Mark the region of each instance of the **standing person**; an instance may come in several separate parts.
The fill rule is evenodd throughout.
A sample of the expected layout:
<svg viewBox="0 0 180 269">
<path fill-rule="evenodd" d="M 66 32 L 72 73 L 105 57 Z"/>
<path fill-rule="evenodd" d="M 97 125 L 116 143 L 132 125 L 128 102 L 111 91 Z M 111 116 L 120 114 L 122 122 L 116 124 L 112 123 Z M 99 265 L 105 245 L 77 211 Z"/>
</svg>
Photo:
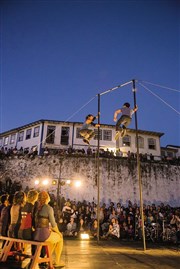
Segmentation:
<svg viewBox="0 0 180 269">
<path fill-rule="evenodd" d="M 34 218 L 33 214 L 34 212 L 34 205 L 38 198 L 38 192 L 35 190 L 30 190 L 27 195 L 26 204 L 22 207 L 21 212 L 21 223 L 20 228 L 18 232 L 18 238 L 28 240 L 32 240 L 32 235 L 34 224 L 33 222 Z"/>
<path fill-rule="evenodd" d="M 50 199 L 49 194 L 45 191 L 41 191 L 38 196 L 38 205 L 37 209 L 35 213 L 35 225 L 34 240 L 38 241 L 43 242 L 45 241 L 50 243 L 52 246 L 52 252 L 51 254 L 55 253 L 54 267 L 63 267 L 64 263 L 60 260 L 63 247 L 63 239 L 62 235 L 59 230 L 55 221 L 53 208 L 49 205 Z M 51 228 L 50 229 L 49 222 L 51 226 Z"/>
<path fill-rule="evenodd" d="M 121 109 L 116 110 L 114 113 L 114 121 L 118 123 L 116 123 L 116 131 L 115 140 L 117 140 L 121 134 L 121 137 L 124 137 L 126 133 L 126 127 L 130 124 L 132 119 L 132 115 L 138 110 L 138 108 L 137 106 L 132 109 L 130 108 L 130 104 L 126 102 Z M 117 115 L 120 114 L 121 112 L 122 114 L 119 120 L 117 121 Z"/>
<path fill-rule="evenodd" d="M 1 212 L 0 221 L 0 235 L 4 236 L 8 236 L 8 229 L 11 221 L 10 216 L 10 211 L 13 201 L 14 195 L 9 195 L 7 198 L 6 204 L 5 205 L 7 206 L 3 207 L 3 208 Z"/>
<path fill-rule="evenodd" d="M 10 238 L 11 237 L 18 238 L 18 231 L 20 226 L 21 220 L 21 208 L 25 205 L 26 199 L 26 195 L 23 191 L 19 191 L 15 193 L 13 201 L 13 204 L 10 211 L 11 221 L 8 233 Z"/>
<path fill-rule="evenodd" d="M 99 127 L 101 126 L 99 124 L 95 124 L 94 121 L 94 120 L 99 117 L 97 115 L 96 117 L 91 114 L 90 114 L 86 116 L 85 122 L 84 122 L 82 127 L 79 133 L 80 133 L 80 135 L 84 138 L 83 141 L 85 143 L 89 145 L 90 140 L 95 136 L 95 132 L 91 129 L 89 129 L 90 126 Z"/>
<path fill-rule="evenodd" d="M 1 217 L 1 212 L 3 208 L 7 206 L 7 204 L 8 194 L 3 194 L 0 199 L 1 204 L 0 205 L 0 215 Z"/>
</svg>

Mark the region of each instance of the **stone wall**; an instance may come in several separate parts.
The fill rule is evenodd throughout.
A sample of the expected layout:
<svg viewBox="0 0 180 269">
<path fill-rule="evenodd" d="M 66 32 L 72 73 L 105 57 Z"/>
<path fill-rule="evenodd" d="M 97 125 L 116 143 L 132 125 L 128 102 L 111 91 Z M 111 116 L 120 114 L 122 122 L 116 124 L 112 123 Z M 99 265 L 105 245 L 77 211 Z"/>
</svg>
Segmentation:
<svg viewBox="0 0 180 269">
<path fill-rule="evenodd" d="M 27 158 L 15 158 L 3 160 L 0 160 L 1 177 L 1 181 L 5 180 L 8 176 L 14 181 L 21 181 L 24 189 L 28 186 L 28 188 L 33 188 L 35 187 L 34 183 L 37 178 L 41 180 L 45 178 L 50 178 L 50 184 L 45 187 L 37 187 L 40 189 L 44 188 L 57 195 L 57 185 L 51 185 L 52 180 L 60 177 L 62 181 L 66 179 L 77 180 L 81 180 L 82 184 L 78 189 L 73 185 L 67 185 L 61 186 L 61 194 L 67 198 L 78 200 L 97 201 L 97 160 L 92 157 L 70 156 L 60 157 L 56 156 L 37 157 L 33 159 Z M 139 185 L 138 181 L 136 160 L 128 160 L 124 158 L 116 159 L 104 158 L 100 158 L 100 164 L 99 168 L 100 174 L 100 201 L 108 203 L 111 201 L 124 203 L 125 205 L 129 199 L 133 202 L 139 202 Z M 141 163 L 141 173 L 143 193 L 143 199 L 145 203 L 154 203 L 158 204 L 161 202 L 175 206 L 180 206 L 180 166 L 171 165 L 166 163 L 146 162 L 148 163 Z"/>
</svg>

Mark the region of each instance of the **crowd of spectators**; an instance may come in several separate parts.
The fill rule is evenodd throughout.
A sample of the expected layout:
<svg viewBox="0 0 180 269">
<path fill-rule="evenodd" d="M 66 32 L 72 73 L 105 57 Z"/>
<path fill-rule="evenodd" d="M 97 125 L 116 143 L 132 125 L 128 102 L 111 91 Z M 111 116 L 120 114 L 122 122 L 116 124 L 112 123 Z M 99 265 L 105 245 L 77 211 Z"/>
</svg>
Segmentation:
<svg viewBox="0 0 180 269">
<path fill-rule="evenodd" d="M 124 206 L 119 203 L 115 204 L 113 201 L 108 205 L 104 204 L 100 207 L 99 220 L 100 224 L 99 228 L 100 232 L 100 237 L 103 239 L 113 238 L 121 240 L 140 240 L 142 237 L 142 226 L 140 210 L 139 206 L 135 203 L 133 204 L 129 200 L 128 206 Z M 78 237 L 81 232 L 85 232 L 89 233 L 91 237 L 97 237 L 97 229 L 98 225 L 97 220 L 97 205 L 93 202 L 82 201 L 84 202 L 66 201 L 60 203 L 60 209 L 56 211 L 57 213 L 56 217 L 59 228 L 64 235 L 65 236 Z M 155 242 L 174 242 L 172 243 L 180 242 L 180 208 L 174 208 L 162 203 L 157 206 L 155 204 L 149 205 L 144 205 L 144 222 L 146 239 Z"/>
<path fill-rule="evenodd" d="M 97 155 L 97 148 L 91 148 L 90 146 L 85 150 L 84 148 L 80 149 L 76 149 L 69 146 L 68 148 L 58 149 L 51 149 L 47 147 L 43 148 L 41 153 L 40 156 L 45 156 L 55 155 L 62 156 L 66 155 L 73 156 L 81 156 L 96 157 Z M 20 149 L 14 148 L 1 147 L 0 150 L 0 159 L 2 159 L 8 157 L 24 157 L 33 158 L 38 155 L 37 147 L 32 147 L 30 150 L 26 148 L 21 147 Z M 136 161 L 137 157 L 136 153 L 129 151 L 125 154 L 119 149 L 117 149 L 115 153 L 112 149 L 111 152 L 107 147 L 106 149 L 102 148 L 101 147 L 99 151 L 99 155 L 100 157 L 109 158 L 125 158 L 129 160 Z M 164 156 L 155 156 L 151 154 L 148 155 L 147 153 L 144 154 L 140 153 L 139 156 L 141 162 L 149 162 L 160 161 L 167 162 L 171 164 L 178 165 L 180 164 L 180 158 L 167 158 Z"/>
<path fill-rule="evenodd" d="M 140 240 L 142 237 L 142 224 L 140 211 L 140 207 L 135 203 L 129 201 L 127 206 L 125 206 L 120 203 L 116 203 L 112 202 L 108 205 L 104 203 L 101 206 L 99 212 L 99 232 L 100 238 L 105 239 L 128 240 Z M 98 233 L 97 204 L 94 202 L 89 202 L 85 201 L 81 202 L 71 201 L 70 199 L 66 200 L 62 197 L 58 203 L 53 195 L 50 195 L 51 199 L 49 205 L 54 209 L 57 226 L 64 237 L 78 238 L 81 233 L 88 233 L 91 238 L 96 238 Z M 143 206 L 145 233 L 146 239 L 155 242 L 165 242 L 180 243 L 180 207 L 174 208 L 168 205 L 161 204 L 159 205 L 152 204 Z M 9 227 L 12 222 L 11 216 L 13 203 L 13 196 L 5 194 L 1 196 L 0 215 L 0 234 L 8 236 Z M 24 207 L 24 203 L 18 207 Z M 18 231 L 16 231 L 16 236 L 18 236 Z M 22 193 L 22 191 L 18 191 L 17 193 Z"/>
</svg>

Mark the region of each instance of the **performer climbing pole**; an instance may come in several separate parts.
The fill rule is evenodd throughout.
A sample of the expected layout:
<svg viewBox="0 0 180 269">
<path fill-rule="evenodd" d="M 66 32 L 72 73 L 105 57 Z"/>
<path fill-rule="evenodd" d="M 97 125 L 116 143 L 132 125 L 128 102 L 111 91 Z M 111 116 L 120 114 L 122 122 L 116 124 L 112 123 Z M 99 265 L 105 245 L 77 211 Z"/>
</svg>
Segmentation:
<svg viewBox="0 0 180 269">
<path fill-rule="evenodd" d="M 127 102 L 126 102 L 121 109 L 116 110 L 114 113 L 114 121 L 118 123 L 116 123 L 116 131 L 115 140 L 116 140 L 120 137 L 118 136 L 124 137 L 126 134 L 126 130 L 127 126 L 131 123 L 132 117 L 132 115 L 136 112 L 138 108 L 137 105 L 132 109 L 130 108 L 130 104 Z M 120 114 L 121 112 L 122 114 L 119 120 L 117 121 L 117 115 Z"/>
<path fill-rule="evenodd" d="M 140 200 L 141 217 L 142 221 L 142 232 L 143 240 L 144 252 L 146 249 L 145 237 L 144 226 L 143 205 L 142 190 L 141 170 L 140 167 L 139 151 L 138 134 L 137 114 L 137 112 L 138 108 L 136 102 L 136 95 L 135 80 L 131 80 L 131 81 L 125 83 L 108 90 L 97 95 L 98 97 L 98 115 L 100 115 L 100 96 L 108 93 L 127 85 L 132 83 L 133 87 L 132 92 L 133 90 L 134 102 L 134 107 L 133 112 L 130 108 L 130 104 L 125 102 L 124 106 L 125 110 L 127 110 L 129 114 L 128 115 L 130 119 L 128 119 L 128 122 L 126 116 L 126 122 L 124 121 L 120 121 L 117 123 L 119 126 L 119 123 L 124 125 L 125 127 L 129 125 L 131 121 L 132 114 L 135 113 L 135 121 L 136 131 L 137 151 L 137 162 L 138 178 L 139 182 Z M 100 201 L 100 177 L 99 158 L 99 150 L 100 140 L 100 136 L 98 133 L 98 145 L 97 164 L 97 186 L 98 184 L 97 199 L 98 202 L 97 207 L 97 215 L 98 227 L 97 240 L 99 243 L 99 221 Z M 121 110 L 116 110 L 114 114 L 114 119 L 117 120 L 117 115 L 122 112 L 122 117 L 125 113 Z M 123 135 L 124 137 L 125 133 L 124 131 Z"/>
<path fill-rule="evenodd" d="M 84 122 L 82 127 L 79 133 L 80 133 L 80 134 L 83 138 L 83 142 L 89 145 L 90 144 L 90 140 L 95 136 L 95 134 L 94 130 L 90 129 L 89 130 L 90 126 L 93 126 L 97 128 L 97 127 L 101 127 L 100 126 L 99 124 L 95 124 L 94 121 L 95 120 L 97 120 L 95 119 L 99 117 L 97 116 L 93 116 L 92 114 L 88 114 L 86 117 L 85 122 Z"/>
</svg>

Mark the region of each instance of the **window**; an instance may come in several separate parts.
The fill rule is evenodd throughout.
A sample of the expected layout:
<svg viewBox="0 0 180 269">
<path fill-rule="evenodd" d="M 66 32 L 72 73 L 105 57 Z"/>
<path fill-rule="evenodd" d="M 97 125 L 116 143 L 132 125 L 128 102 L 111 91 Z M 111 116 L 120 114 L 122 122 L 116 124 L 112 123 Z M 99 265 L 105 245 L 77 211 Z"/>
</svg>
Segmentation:
<svg viewBox="0 0 180 269">
<path fill-rule="evenodd" d="M 53 144 L 54 144 L 55 136 L 55 131 L 56 127 L 54 126 L 48 126 L 47 129 L 46 143 Z"/>
<path fill-rule="evenodd" d="M 4 146 L 3 145 L 3 138 L 1 138 L 0 141 L 0 147 Z"/>
<path fill-rule="evenodd" d="M 94 139 L 97 140 L 98 138 L 98 129 L 94 129 L 95 134 Z M 100 129 L 100 140 L 102 140 L 102 129 Z"/>
<path fill-rule="evenodd" d="M 34 128 L 34 133 L 33 137 L 38 137 L 39 135 L 40 127 L 39 126 Z"/>
<path fill-rule="evenodd" d="M 140 136 L 138 138 L 139 148 L 144 148 L 144 138 Z M 135 144 L 137 148 L 137 143 L 136 138 L 135 136 Z"/>
<path fill-rule="evenodd" d="M 68 145 L 69 141 L 69 129 L 71 128 L 67 127 L 62 127 L 61 130 L 61 143 L 60 141 L 61 145 Z"/>
<path fill-rule="evenodd" d="M 80 139 L 81 137 L 81 139 L 84 138 L 80 135 L 79 131 L 80 133 L 81 128 L 76 128 L 76 138 Z"/>
<path fill-rule="evenodd" d="M 123 137 L 122 141 L 122 145 L 125 146 L 130 147 L 131 145 L 131 137 L 127 135 L 124 137 Z"/>
<path fill-rule="evenodd" d="M 8 145 L 8 143 L 9 137 L 5 137 L 4 144 L 4 145 Z"/>
<path fill-rule="evenodd" d="M 173 152 L 171 152 L 167 151 L 167 157 L 171 158 L 175 157 L 174 156 Z"/>
<path fill-rule="evenodd" d="M 156 147 L 156 140 L 152 138 L 149 138 L 148 141 L 148 148 L 150 149 L 154 149 L 155 151 Z"/>
<path fill-rule="evenodd" d="M 10 144 L 14 144 L 15 142 L 15 137 L 16 135 L 14 133 L 12 136 L 11 134 L 10 140 Z"/>
<path fill-rule="evenodd" d="M 18 141 L 23 141 L 24 135 L 24 131 L 23 131 L 21 132 L 20 132 L 18 137 Z"/>
<path fill-rule="evenodd" d="M 112 141 L 112 130 L 103 130 L 103 140 L 110 141 Z"/>
<path fill-rule="evenodd" d="M 31 137 L 31 133 L 32 129 L 28 129 L 26 132 L 26 140 L 30 139 Z"/>
</svg>

